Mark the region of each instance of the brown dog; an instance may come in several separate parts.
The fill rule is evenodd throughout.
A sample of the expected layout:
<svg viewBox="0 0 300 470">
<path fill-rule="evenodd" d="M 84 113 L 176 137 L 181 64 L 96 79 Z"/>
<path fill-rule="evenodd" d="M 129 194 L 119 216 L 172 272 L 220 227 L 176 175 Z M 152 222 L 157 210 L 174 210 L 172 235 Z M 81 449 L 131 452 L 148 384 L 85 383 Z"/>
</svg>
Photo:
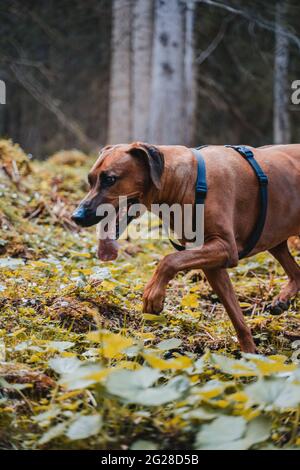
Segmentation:
<svg viewBox="0 0 300 470">
<path fill-rule="evenodd" d="M 233 149 L 220 146 L 210 146 L 201 150 L 206 166 L 208 191 L 205 207 L 205 241 L 202 248 L 175 252 L 164 257 L 158 265 L 152 278 L 146 286 L 143 299 L 145 312 L 159 313 L 163 309 L 166 287 L 169 282 L 179 271 L 202 268 L 210 284 L 224 306 L 235 328 L 242 350 L 246 352 L 255 352 L 255 345 L 250 331 L 245 322 L 226 268 L 235 267 L 238 263 L 238 253 L 244 248 L 250 234 L 256 223 L 260 208 L 259 189 L 255 174 L 247 161 Z M 80 225 L 87 226 L 92 225 L 100 221 L 95 212 L 98 206 L 105 203 L 112 203 L 116 206 L 119 195 L 125 195 L 132 201 L 138 201 L 150 208 L 152 203 L 168 203 L 193 204 L 195 200 L 195 185 L 197 174 L 197 163 L 191 149 L 181 146 L 151 146 L 141 143 L 132 143 L 105 147 L 89 173 L 90 191 L 73 215 L 73 219 Z M 300 144 L 261 147 L 256 149 L 250 147 L 256 159 L 269 179 L 269 199 L 267 216 L 263 232 L 251 255 L 267 250 L 279 261 L 289 278 L 288 284 L 284 287 L 275 301 L 279 309 L 285 307 L 300 289 L 300 269 L 288 250 L 287 239 L 291 236 L 300 234 Z M 99 255 L 103 260 L 114 259 L 117 254 L 114 241 L 100 243 Z"/>
</svg>

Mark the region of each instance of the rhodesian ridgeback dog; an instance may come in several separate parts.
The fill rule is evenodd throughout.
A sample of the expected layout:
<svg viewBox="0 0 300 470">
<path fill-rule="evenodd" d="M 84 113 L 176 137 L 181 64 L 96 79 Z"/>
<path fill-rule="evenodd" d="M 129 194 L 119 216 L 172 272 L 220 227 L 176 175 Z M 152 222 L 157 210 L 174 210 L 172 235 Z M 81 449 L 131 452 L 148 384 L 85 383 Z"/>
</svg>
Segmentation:
<svg viewBox="0 0 300 470">
<path fill-rule="evenodd" d="M 235 150 L 221 146 L 209 146 L 201 150 L 206 166 L 208 190 L 205 206 L 204 245 L 200 248 L 175 252 L 167 255 L 159 262 L 154 274 L 146 286 L 143 297 L 143 312 L 158 313 L 163 309 L 166 290 L 169 281 L 180 271 L 195 269 L 201 269 L 225 308 L 235 329 L 242 351 L 254 353 L 256 349 L 251 332 L 245 321 L 231 282 L 227 269 L 238 265 L 238 253 L 242 250 L 257 220 L 260 204 L 258 182 L 252 169 L 244 158 L 237 154 Z M 98 223 L 100 219 L 96 213 L 97 207 L 105 203 L 117 204 L 120 195 L 128 196 L 129 201 L 139 201 L 150 209 L 151 203 L 184 204 L 195 204 L 195 185 L 197 174 L 197 161 L 191 149 L 183 146 L 152 146 L 138 142 L 130 144 L 123 144 L 105 147 L 88 175 L 90 190 L 73 215 L 73 221 L 82 226 L 89 226 Z M 300 144 L 293 145 L 279 145 L 256 148 L 249 147 L 269 180 L 268 190 L 269 200 L 265 225 L 259 240 L 249 256 L 268 250 L 282 266 L 288 276 L 289 280 L 273 303 L 278 308 L 284 308 L 300 289 L 300 268 L 289 252 L 287 241 L 290 236 L 298 236 L 300 232 Z M 99 245 L 98 256 L 104 260 L 116 259 L 117 253 L 115 242 L 102 240 Z"/>
</svg>

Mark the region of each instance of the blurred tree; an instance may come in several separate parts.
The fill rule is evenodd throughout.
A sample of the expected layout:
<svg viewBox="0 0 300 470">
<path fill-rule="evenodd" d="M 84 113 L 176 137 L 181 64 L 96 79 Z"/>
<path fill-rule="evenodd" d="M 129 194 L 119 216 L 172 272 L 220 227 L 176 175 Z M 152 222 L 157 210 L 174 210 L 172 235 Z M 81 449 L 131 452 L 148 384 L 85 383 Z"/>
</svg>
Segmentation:
<svg viewBox="0 0 300 470">
<path fill-rule="evenodd" d="M 107 136 L 108 98 L 111 22 L 111 0 L 90 0 L 86 3 L 79 0 L 25 0 L 0 0 L 0 73 L 7 84 L 7 103 L 3 117 L 5 121 L 0 127 L 4 136 L 11 137 L 36 156 L 42 158 L 60 148 L 81 148 L 86 151 L 94 150 L 100 143 L 105 143 Z"/>
<path fill-rule="evenodd" d="M 194 0 L 189 0 L 186 2 L 185 19 L 185 33 L 184 56 L 184 133 L 184 137 L 183 141 L 187 143 L 187 145 L 192 145 L 195 137 L 195 120 L 196 98 L 195 64 L 195 46 L 194 33 L 195 23 L 194 25 L 195 17 L 195 4 Z"/>
<path fill-rule="evenodd" d="M 132 65 L 133 69 L 132 74 L 132 85 L 133 103 L 132 107 L 133 121 L 133 127 L 132 134 L 134 139 L 139 140 L 148 140 L 149 136 L 149 123 L 150 95 L 151 77 L 152 55 L 153 19 L 153 3 L 148 0 L 135 0 L 133 7 L 132 36 L 132 48 L 133 56 Z"/>
<path fill-rule="evenodd" d="M 155 7 L 155 17 L 152 72 L 151 103 L 150 114 L 150 140 L 155 142 L 173 144 L 183 142 L 184 136 L 183 114 L 184 108 L 184 28 L 182 4 L 179 0 L 174 0 L 171 2 L 164 0 L 156 0 Z"/>
<path fill-rule="evenodd" d="M 238 143 L 261 145 L 274 142 L 275 118 L 281 130 L 288 127 L 284 124 L 289 114 L 291 137 L 285 134 L 284 141 L 300 142 L 299 112 L 288 106 L 289 84 L 300 77 L 300 31 L 299 24 L 300 6 L 298 0 L 288 0 L 288 8 L 278 17 L 275 0 L 133 0 L 25 0 L 0 0 L 0 78 L 6 82 L 7 104 L 0 109 L 0 133 L 17 141 L 28 151 L 41 159 L 60 148 L 75 147 L 90 151 L 109 140 L 117 142 L 135 139 L 167 143 L 176 142 L 188 145 Z M 284 43 L 287 67 L 278 67 L 285 62 L 279 53 Z M 116 21 L 112 25 L 112 12 Z"/>
<path fill-rule="evenodd" d="M 113 19 L 112 28 L 112 47 L 109 102 L 109 119 L 108 142 L 114 144 L 131 140 L 132 132 L 132 99 L 131 88 L 132 84 L 131 55 L 131 34 L 132 4 L 131 0 L 113 0 L 113 11 L 112 15 Z"/>
<path fill-rule="evenodd" d="M 291 138 L 290 131 L 289 99 L 290 92 L 288 76 L 289 62 L 289 40 L 287 36 L 283 34 L 286 23 L 286 17 L 288 6 L 288 1 L 284 0 L 277 0 L 276 5 L 276 19 L 275 42 L 274 71 L 274 144 L 284 144 L 289 143 Z"/>
</svg>

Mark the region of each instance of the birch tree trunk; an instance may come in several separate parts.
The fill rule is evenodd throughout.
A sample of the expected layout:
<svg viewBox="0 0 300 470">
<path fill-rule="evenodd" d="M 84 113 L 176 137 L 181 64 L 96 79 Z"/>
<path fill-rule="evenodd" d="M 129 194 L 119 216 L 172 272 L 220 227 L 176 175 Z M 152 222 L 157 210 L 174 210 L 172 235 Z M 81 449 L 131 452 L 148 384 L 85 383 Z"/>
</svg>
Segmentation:
<svg viewBox="0 0 300 470">
<path fill-rule="evenodd" d="M 150 130 L 149 134 L 150 140 L 154 143 L 175 144 L 183 142 L 184 134 L 184 126 L 182 121 L 183 115 L 184 78 L 183 69 L 184 35 L 182 7 L 179 0 L 155 0 L 155 16 L 152 77 L 151 99 L 150 112 Z"/>
<path fill-rule="evenodd" d="M 149 115 L 150 99 L 151 77 L 152 43 L 153 31 L 153 0 L 135 0 L 133 10 L 132 43 L 132 48 L 133 58 L 132 62 L 133 70 L 132 79 L 133 101 L 133 106 L 132 110 L 133 116 L 133 140 L 147 141 L 149 138 Z"/>
<path fill-rule="evenodd" d="M 194 9 L 195 5 L 194 0 L 188 0 L 186 4 L 185 17 L 185 38 L 184 61 L 184 93 L 185 93 L 183 106 L 184 104 L 184 145 L 193 145 L 194 134 L 196 93 L 195 71 L 194 66 Z"/>
<path fill-rule="evenodd" d="M 112 52 L 110 86 L 109 111 L 109 121 L 108 140 L 111 144 L 130 141 L 132 132 L 131 104 L 132 106 L 131 86 L 131 0 L 113 0 L 113 5 L 112 18 L 113 22 L 112 29 L 112 41 L 111 48 Z"/>
<path fill-rule="evenodd" d="M 277 144 L 284 144 L 290 142 L 290 120 L 288 107 L 289 103 L 288 84 L 289 45 L 286 36 L 282 35 L 282 30 L 285 24 L 285 18 L 287 7 L 287 0 L 277 0 L 276 7 L 276 20 L 275 43 L 274 76 L 274 107 L 273 111 L 274 115 L 273 121 L 274 143 Z"/>
</svg>

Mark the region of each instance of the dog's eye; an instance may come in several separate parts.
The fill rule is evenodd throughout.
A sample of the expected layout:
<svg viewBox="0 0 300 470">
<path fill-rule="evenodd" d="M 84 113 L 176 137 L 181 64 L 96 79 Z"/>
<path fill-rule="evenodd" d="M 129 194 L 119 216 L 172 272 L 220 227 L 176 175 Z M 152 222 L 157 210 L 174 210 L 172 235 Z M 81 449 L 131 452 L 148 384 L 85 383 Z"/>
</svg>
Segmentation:
<svg viewBox="0 0 300 470">
<path fill-rule="evenodd" d="M 116 182 L 117 178 L 118 177 L 114 176 L 108 175 L 104 173 L 104 174 L 101 175 L 101 184 L 106 187 L 111 186 Z"/>
<path fill-rule="evenodd" d="M 89 173 L 87 178 L 88 180 L 88 184 L 89 184 L 91 188 L 96 184 L 97 180 L 97 176 L 92 173 Z"/>
</svg>

